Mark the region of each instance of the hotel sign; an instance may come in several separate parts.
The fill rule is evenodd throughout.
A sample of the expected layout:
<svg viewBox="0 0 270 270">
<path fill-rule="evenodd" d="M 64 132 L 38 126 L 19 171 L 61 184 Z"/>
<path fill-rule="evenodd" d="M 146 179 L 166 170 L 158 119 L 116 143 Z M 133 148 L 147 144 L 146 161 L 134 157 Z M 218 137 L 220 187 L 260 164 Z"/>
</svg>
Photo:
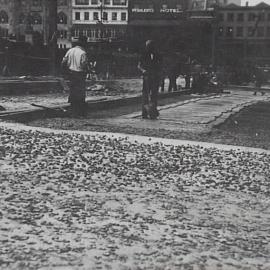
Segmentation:
<svg viewBox="0 0 270 270">
<path fill-rule="evenodd" d="M 132 11 L 134 13 L 153 13 L 155 12 L 154 9 L 150 8 L 146 9 L 138 8 L 133 8 Z M 184 12 L 180 9 L 160 9 L 159 12 L 164 14 L 165 13 L 182 13 Z"/>
<path fill-rule="evenodd" d="M 184 12 L 180 9 L 160 9 L 160 13 L 181 13 Z"/>
<path fill-rule="evenodd" d="M 133 8 L 132 11 L 134 13 L 154 13 L 154 9 L 150 8 L 145 9 L 141 8 Z"/>
</svg>

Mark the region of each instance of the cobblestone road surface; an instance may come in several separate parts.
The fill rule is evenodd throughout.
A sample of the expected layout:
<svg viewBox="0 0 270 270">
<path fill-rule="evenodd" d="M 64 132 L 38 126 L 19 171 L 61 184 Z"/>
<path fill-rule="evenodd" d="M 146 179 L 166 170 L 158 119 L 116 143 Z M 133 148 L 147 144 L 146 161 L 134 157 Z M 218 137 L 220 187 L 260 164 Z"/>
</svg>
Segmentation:
<svg viewBox="0 0 270 270">
<path fill-rule="evenodd" d="M 235 269 L 270 269 L 270 201 L 269 196 L 270 180 L 270 153 L 262 151 L 258 153 L 219 147 L 189 145 L 180 141 L 172 143 L 155 139 L 155 143 L 151 143 L 151 139 L 137 140 L 126 137 L 108 134 L 60 132 L 1 124 L 0 159 L 0 269 L 66 269 L 191 269 L 222 269 L 226 270 Z"/>
</svg>

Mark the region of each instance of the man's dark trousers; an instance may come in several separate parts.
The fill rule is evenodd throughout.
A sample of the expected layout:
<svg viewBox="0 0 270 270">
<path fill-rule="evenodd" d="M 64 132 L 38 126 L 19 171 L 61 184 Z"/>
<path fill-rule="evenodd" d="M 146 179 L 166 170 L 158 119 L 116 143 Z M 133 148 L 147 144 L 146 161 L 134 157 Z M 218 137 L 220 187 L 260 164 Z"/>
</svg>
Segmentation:
<svg viewBox="0 0 270 270">
<path fill-rule="evenodd" d="M 85 84 L 86 74 L 83 72 L 79 72 L 71 71 L 69 75 L 70 81 L 70 93 L 68 101 L 71 105 L 72 113 L 75 115 L 81 116 L 85 116 L 86 112 L 86 104 L 85 100 L 86 94 L 85 95 L 86 82 Z"/>
<path fill-rule="evenodd" d="M 169 77 L 169 83 L 168 92 L 177 91 L 177 85 L 176 81 L 177 79 L 177 75 L 175 74 L 170 74 Z"/>
<path fill-rule="evenodd" d="M 148 112 L 146 108 L 147 106 L 151 106 L 155 116 L 158 116 L 157 105 L 158 92 L 159 84 L 159 76 L 156 74 L 148 74 L 143 76 L 143 81 L 142 100 L 142 116 L 143 118 L 147 118 L 148 116 Z"/>
</svg>

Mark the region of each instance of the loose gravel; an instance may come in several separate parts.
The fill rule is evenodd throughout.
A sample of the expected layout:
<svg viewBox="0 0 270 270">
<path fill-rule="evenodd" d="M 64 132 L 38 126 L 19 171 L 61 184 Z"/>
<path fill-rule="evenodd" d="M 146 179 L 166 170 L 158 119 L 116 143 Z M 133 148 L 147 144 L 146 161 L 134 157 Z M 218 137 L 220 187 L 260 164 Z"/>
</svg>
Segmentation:
<svg viewBox="0 0 270 270">
<path fill-rule="evenodd" d="M 198 141 L 239 146 L 242 146 L 260 148 L 270 150 L 270 127 L 269 123 L 270 115 L 270 102 L 260 102 L 247 107 L 232 115 L 223 123 L 213 128 L 206 128 L 202 125 L 202 129 L 198 129 L 199 125 L 189 124 L 183 124 L 182 129 L 165 129 L 163 125 L 160 129 L 151 128 L 151 123 L 144 128 L 139 128 L 135 125 L 108 125 L 106 121 L 100 121 L 96 122 L 91 120 L 97 118 L 104 119 L 117 116 L 134 111 L 139 110 L 139 105 L 135 105 L 127 107 L 119 108 L 108 111 L 101 111 L 92 113 L 86 119 L 61 118 L 43 119 L 32 121 L 27 124 L 39 127 L 44 127 L 65 129 L 106 132 L 119 132 L 127 134 L 137 134 L 145 136 L 150 136 L 171 139 L 191 140 Z M 185 98 L 186 96 L 181 97 Z"/>
<path fill-rule="evenodd" d="M 260 269 L 265 270 L 270 269 L 270 214 L 269 184 L 270 174 L 270 155 L 266 152 L 253 152 L 222 149 L 183 144 L 179 140 L 179 145 L 154 142 L 144 143 L 132 140 L 127 137 L 109 136 L 105 134 L 58 132 L 22 128 L 0 127 L 1 140 L 0 145 L 0 269 L 163 269 Z"/>
<path fill-rule="evenodd" d="M 94 100 L 100 98 L 108 98 L 117 96 L 121 97 L 137 94 L 141 92 L 142 84 L 142 79 L 118 79 L 120 80 L 104 81 L 98 82 L 94 84 L 88 80 L 87 84 L 86 99 L 88 101 Z M 40 105 L 49 106 L 60 106 L 67 103 L 68 99 L 68 92 L 63 91 L 62 93 L 58 93 L 54 92 L 39 94 L 15 95 L 0 95 L 0 105 L 8 111 L 28 110 L 34 108 L 30 103 L 35 103 Z"/>
</svg>

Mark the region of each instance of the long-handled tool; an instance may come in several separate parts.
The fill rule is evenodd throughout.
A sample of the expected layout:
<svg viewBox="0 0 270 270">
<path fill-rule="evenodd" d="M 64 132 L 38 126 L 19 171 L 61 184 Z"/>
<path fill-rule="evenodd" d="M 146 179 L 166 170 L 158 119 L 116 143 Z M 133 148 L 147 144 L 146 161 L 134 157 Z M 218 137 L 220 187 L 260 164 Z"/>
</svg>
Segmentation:
<svg viewBox="0 0 270 270">
<path fill-rule="evenodd" d="M 33 103 L 31 103 L 32 106 L 42 108 L 44 109 L 53 111 L 58 112 L 60 111 L 66 113 L 67 111 L 66 109 L 62 107 L 54 108 L 48 107 L 41 105 Z"/>
<path fill-rule="evenodd" d="M 36 103 L 31 103 L 32 106 L 42 108 L 48 110 L 54 111 L 57 112 L 61 111 L 61 112 L 65 113 L 68 111 L 65 108 L 61 107 L 54 108 L 45 106 L 44 105 L 34 104 Z M 86 103 L 89 104 L 93 103 L 107 100 L 107 98 L 102 98 L 95 100 L 91 100 Z"/>
</svg>

